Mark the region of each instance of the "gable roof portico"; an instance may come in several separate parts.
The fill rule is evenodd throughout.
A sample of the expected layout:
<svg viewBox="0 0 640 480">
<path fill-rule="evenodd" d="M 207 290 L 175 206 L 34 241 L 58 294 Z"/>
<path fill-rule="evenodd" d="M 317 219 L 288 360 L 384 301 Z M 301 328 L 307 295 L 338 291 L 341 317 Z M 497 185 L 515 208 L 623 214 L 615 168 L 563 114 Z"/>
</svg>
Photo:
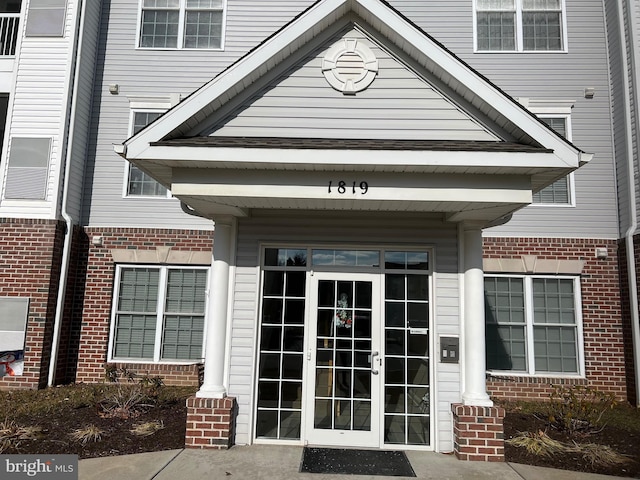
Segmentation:
<svg viewBox="0 0 640 480">
<path fill-rule="evenodd" d="M 117 152 L 172 190 L 172 194 L 202 215 L 212 217 L 222 214 L 249 216 L 252 209 L 275 209 L 375 211 L 442 212 L 450 221 L 494 221 L 530 203 L 532 192 L 573 171 L 591 157 L 554 133 L 521 106 L 383 1 L 375 0 L 321 0 L 141 132 L 115 148 Z M 328 54 L 346 44 L 345 79 L 361 63 L 373 62 L 372 57 L 356 50 L 358 43 L 373 52 L 379 62 L 366 73 L 372 83 L 359 91 L 339 91 L 339 82 L 326 81 L 326 70 L 337 67 Z M 298 92 L 304 89 L 311 93 L 305 97 Z M 344 192 L 338 190 L 341 181 L 345 183 Z"/>
</svg>

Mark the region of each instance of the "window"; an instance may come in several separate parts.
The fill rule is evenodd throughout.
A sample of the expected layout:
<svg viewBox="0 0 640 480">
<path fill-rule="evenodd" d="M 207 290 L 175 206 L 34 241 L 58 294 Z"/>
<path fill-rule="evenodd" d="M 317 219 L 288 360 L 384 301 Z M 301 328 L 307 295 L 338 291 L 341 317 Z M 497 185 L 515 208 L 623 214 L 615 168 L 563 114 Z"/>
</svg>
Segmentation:
<svg viewBox="0 0 640 480">
<path fill-rule="evenodd" d="M 129 164 L 126 192 L 127 197 L 128 196 L 167 197 L 169 193 L 167 189 L 137 167 L 133 165 Z M 135 111 L 133 114 L 133 125 L 132 132 L 134 135 L 163 114 L 157 111 L 152 112 L 148 111 Z"/>
<path fill-rule="evenodd" d="M 222 43 L 224 0 L 142 0 L 141 25 L 139 46 L 143 48 L 178 48 L 201 49 L 221 49 Z"/>
<path fill-rule="evenodd" d="M 27 18 L 25 33 L 25 37 L 62 37 L 64 33 L 66 14 L 67 0 L 31 0 L 28 7 Z"/>
<path fill-rule="evenodd" d="M 527 374 L 580 374 L 583 370 L 581 362 L 581 327 L 580 286 L 578 277 L 506 276 L 485 276 L 486 356 L 488 370 L 519 372 Z"/>
<path fill-rule="evenodd" d="M 169 361 L 182 360 L 201 360 L 203 356 L 203 337 L 208 269 L 204 268 L 156 267 L 120 266 L 117 271 L 113 335 L 110 358 L 117 360 Z"/>
<path fill-rule="evenodd" d="M 558 180 L 552 184 L 546 187 L 533 195 L 533 204 L 560 205 L 569 205 L 573 204 L 571 196 L 571 174 Z M 569 117 L 551 117 L 539 116 L 541 120 L 559 134 L 565 138 L 569 138 L 569 131 L 568 127 Z"/>
<path fill-rule="evenodd" d="M 4 199 L 31 200 L 46 200 L 49 177 L 49 163 L 51 156 L 53 142 L 51 138 L 17 137 L 12 137 L 10 141 L 7 175 L 4 195 Z"/>
<path fill-rule="evenodd" d="M 476 20 L 476 51 L 563 51 L 565 47 L 564 32 L 564 0 L 475 0 Z"/>
</svg>

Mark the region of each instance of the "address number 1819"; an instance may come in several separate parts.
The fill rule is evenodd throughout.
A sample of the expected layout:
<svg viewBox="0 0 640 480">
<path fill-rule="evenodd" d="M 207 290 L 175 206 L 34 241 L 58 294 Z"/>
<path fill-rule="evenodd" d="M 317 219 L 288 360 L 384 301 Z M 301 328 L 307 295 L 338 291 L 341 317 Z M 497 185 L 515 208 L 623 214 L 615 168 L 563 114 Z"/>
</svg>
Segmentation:
<svg viewBox="0 0 640 480">
<path fill-rule="evenodd" d="M 367 181 L 361 181 L 359 184 L 354 180 L 351 185 L 344 181 L 340 181 L 334 186 L 333 181 L 329 181 L 328 190 L 329 194 L 337 192 L 339 194 L 345 194 L 349 192 L 353 194 L 359 193 L 363 195 L 367 194 L 369 187 Z"/>
</svg>

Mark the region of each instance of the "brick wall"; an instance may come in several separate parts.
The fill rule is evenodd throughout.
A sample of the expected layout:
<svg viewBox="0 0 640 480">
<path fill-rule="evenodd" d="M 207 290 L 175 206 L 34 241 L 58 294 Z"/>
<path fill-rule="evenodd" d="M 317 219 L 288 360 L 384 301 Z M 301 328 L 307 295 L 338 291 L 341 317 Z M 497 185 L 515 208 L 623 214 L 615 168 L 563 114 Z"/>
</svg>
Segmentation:
<svg viewBox="0 0 640 480">
<path fill-rule="evenodd" d="M 505 410 L 500 407 L 490 407 L 470 406 L 459 404 L 452 404 L 452 408 L 454 428 L 454 452 L 460 460 L 504 462 L 504 424 Z"/>
<path fill-rule="evenodd" d="M 83 290 L 81 331 L 78 345 L 76 382 L 98 382 L 104 380 L 110 326 L 115 265 L 111 252 L 113 249 L 140 250 L 170 249 L 174 251 L 189 251 L 212 252 L 213 232 L 190 230 L 133 229 L 123 228 L 110 229 L 86 228 L 85 233 L 88 238 L 85 265 L 80 267 L 87 272 Z M 93 237 L 102 237 L 101 245 L 94 245 L 92 241 Z M 148 365 L 140 367 L 148 370 Z"/>
<path fill-rule="evenodd" d="M 185 446 L 189 448 L 212 449 L 228 449 L 234 444 L 234 432 L 235 416 L 237 412 L 237 405 L 234 398 L 228 397 L 220 399 L 206 398 L 198 398 L 194 396 L 187 399 L 187 421 L 185 441 Z"/>
<path fill-rule="evenodd" d="M 63 222 L 49 220 L 9 219 L 4 218 L 0 220 L 0 296 L 28 297 L 30 299 L 25 346 L 24 375 L 15 377 L 4 377 L 0 379 L 0 388 L 41 388 L 47 385 L 51 345 L 56 304 L 65 227 Z"/>
<path fill-rule="evenodd" d="M 122 370 L 136 374 L 137 378 L 144 377 L 154 378 L 158 377 L 162 378 L 165 385 L 182 386 L 193 386 L 198 387 L 201 385 L 204 372 L 204 368 L 203 364 L 178 365 L 170 364 L 141 364 L 117 362 L 108 362 L 107 366 L 117 369 Z"/>
<path fill-rule="evenodd" d="M 586 380 L 562 380 L 551 376 L 547 378 L 511 377 L 488 377 L 487 388 L 492 396 L 505 398 L 538 399 L 548 398 L 555 384 L 583 384 L 615 395 L 622 400 L 627 400 L 627 377 L 630 373 L 625 358 L 625 324 L 622 317 L 618 263 L 618 246 L 616 240 L 538 238 L 484 238 L 484 258 L 519 259 L 523 255 L 536 255 L 539 259 L 552 260 L 583 260 L 584 266 L 581 277 L 582 299 L 582 311 Z M 596 259 L 595 247 L 606 247 L 608 251 L 607 259 Z"/>
</svg>

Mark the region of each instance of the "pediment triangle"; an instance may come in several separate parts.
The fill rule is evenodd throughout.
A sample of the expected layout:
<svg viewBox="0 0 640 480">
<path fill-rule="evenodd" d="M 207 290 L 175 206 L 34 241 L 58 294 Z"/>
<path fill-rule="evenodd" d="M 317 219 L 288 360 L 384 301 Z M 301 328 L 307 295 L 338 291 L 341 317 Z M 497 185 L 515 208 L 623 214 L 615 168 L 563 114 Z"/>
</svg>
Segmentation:
<svg viewBox="0 0 640 480">
<path fill-rule="evenodd" d="M 395 56 L 392 49 L 354 23 L 350 23 L 339 32 L 313 48 L 294 64 L 281 71 L 267 82 L 259 82 L 226 105 L 226 114 L 221 117 L 219 113 L 196 127 L 199 136 L 242 137 L 273 137 L 366 139 L 476 141 L 499 141 L 498 137 L 474 118 L 439 89 Z"/>
</svg>

